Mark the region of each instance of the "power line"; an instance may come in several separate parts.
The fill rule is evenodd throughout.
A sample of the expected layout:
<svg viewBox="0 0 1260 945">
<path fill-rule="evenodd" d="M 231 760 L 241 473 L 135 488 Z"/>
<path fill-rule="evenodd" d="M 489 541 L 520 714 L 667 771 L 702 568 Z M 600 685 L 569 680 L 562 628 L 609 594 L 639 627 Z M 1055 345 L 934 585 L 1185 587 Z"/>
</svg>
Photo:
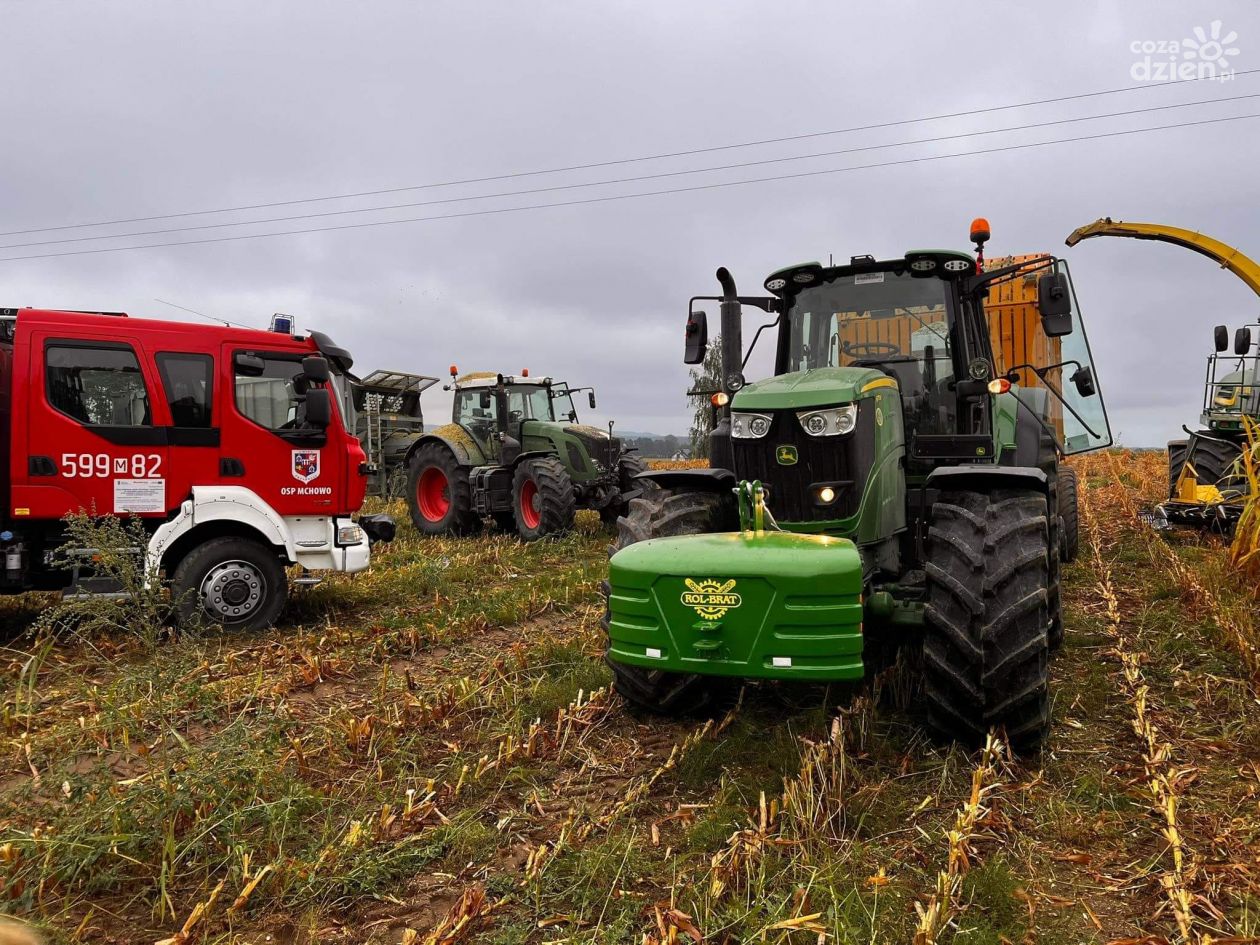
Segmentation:
<svg viewBox="0 0 1260 945">
<path fill-rule="evenodd" d="M 244 221 L 203 224 L 124 233 L 0 244 L 0 251 L 8 249 L 67 244 L 229 228 L 343 216 L 509 197 L 524 196 L 710 173 L 923 144 L 937 143 L 990 135 L 1221 103 L 1260 98 L 1260 92 L 1242 95 L 1150 107 L 1096 115 L 1059 119 L 1007 127 L 814 153 L 700 168 L 602 180 L 477 195 L 470 195 L 388 205 L 311 213 Z"/>
<path fill-rule="evenodd" d="M 38 254 L 0 258 L 3 262 L 120 252 L 146 249 L 219 243 L 413 223 L 492 215 L 594 204 L 763 183 L 807 178 L 847 172 L 913 164 L 1029 149 L 1053 145 L 1114 138 L 1165 130 L 1195 127 L 1259 118 L 1260 113 L 1256 113 L 1087 135 L 989 148 L 951 154 L 924 156 L 876 163 L 714 183 L 630 194 L 610 195 L 566 201 L 502 208 L 493 208 L 448 214 L 307 228 L 257 234 L 246 234 L 171 242 L 166 242 Z"/>
<path fill-rule="evenodd" d="M 419 190 L 483 183 L 526 177 L 586 170 L 710 153 L 895 127 L 926 122 L 979 115 L 1014 109 L 1061 103 L 1201 81 L 1209 77 L 1196 77 L 1159 83 L 1149 83 L 961 111 L 950 113 L 758 140 L 543 169 L 513 172 L 487 176 L 339 194 L 201 210 L 182 211 L 164 214 L 0 232 L 0 238 L 38 233 L 156 221 L 203 215 L 229 213 L 321 202 L 386 195 Z M 1235 71 L 1234 76 L 1239 77 L 1260 73 L 1260 69 Z"/>
</svg>

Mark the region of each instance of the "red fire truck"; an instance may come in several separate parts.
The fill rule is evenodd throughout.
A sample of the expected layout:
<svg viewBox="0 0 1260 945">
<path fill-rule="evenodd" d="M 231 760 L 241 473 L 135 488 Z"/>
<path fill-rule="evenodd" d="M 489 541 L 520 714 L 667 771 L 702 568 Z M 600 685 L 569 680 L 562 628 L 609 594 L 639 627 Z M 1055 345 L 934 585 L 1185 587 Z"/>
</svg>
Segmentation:
<svg viewBox="0 0 1260 945">
<path fill-rule="evenodd" d="M 5 471 L 0 515 L 1 593 L 38 589 L 80 593 L 117 591 L 85 567 L 67 566 L 56 552 L 65 539 L 64 517 L 71 512 L 139 517 L 147 533 L 146 563 L 167 582 L 182 617 L 201 616 L 223 626 L 252 629 L 273 623 L 288 595 L 287 566 L 354 573 L 368 567 L 370 542 L 393 537 L 393 522 L 381 516 L 352 521 L 363 500 L 368 469 L 363 450 L 340 412 L 351 356 L 319 331 L 295 336 L 290 319 L 277 317 L 270 331 L 129 318 L 123 314 L 0 308 L 0 463 Z"/>
</svg>

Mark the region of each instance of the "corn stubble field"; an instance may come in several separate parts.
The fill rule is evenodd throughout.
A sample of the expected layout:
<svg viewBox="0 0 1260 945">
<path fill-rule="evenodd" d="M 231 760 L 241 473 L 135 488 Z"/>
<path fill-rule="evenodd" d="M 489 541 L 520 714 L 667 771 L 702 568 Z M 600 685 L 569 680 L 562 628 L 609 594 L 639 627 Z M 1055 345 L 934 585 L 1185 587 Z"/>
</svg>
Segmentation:
<svg viewBox="0 0 1260 945">
<path fill-rule="evenodd" d="M 9 605 L 0 724 L 0 909 L 39 923 L 50 941 L 116 942 L 649 943 L 685 942 L 1240 943 L 1260 936 L 1260 709 L 1256 577 L 1238 574 L 1219 539 L 1147 530 L 1135 513 L 1160 498 L 1167 478 L 1162 455 L 1113 452 L 1076 461 L 1084 484 L 1081 557 L 1065 574 L 1066 645 L 1053 663 L 1054 731 L 1041 758 L 1012 759 L 997 739 L 977 753 L 930 743 L 913 711 L 914 673 L 896 666 L 859 691 L 750 687 L 729 715 L 708 721 L 664 721 L 632 715 L 608 690 L 598 623 L 607 538 L 592 515 L 564 540 L 525 546 L 503 536 L 422 541 L 408 525 L 363 576 L 329 581 L 293 602 L 282 626 L 265 635 L 163 639 L 125 630 L 51 642 L 21 634 L 47 600 Z"/>
</svg>

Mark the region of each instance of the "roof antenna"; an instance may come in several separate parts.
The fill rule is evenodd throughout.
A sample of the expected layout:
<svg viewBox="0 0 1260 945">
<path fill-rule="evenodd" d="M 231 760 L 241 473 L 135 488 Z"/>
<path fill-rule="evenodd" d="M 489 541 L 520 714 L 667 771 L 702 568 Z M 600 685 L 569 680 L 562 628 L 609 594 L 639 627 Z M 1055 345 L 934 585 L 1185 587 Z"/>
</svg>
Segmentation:
<svg viewBox="0 0 1260 945">
<path fill-rule="evenodd" d="M 158 298 L 153 298 L 156 302 L 193 314 L 211 321 L 222 322 L 224 325 L 238 327 L 247 327 L 245 326 L 240 326 L 220 317 L 208 315 L 199 311 Z"/>
</svg>

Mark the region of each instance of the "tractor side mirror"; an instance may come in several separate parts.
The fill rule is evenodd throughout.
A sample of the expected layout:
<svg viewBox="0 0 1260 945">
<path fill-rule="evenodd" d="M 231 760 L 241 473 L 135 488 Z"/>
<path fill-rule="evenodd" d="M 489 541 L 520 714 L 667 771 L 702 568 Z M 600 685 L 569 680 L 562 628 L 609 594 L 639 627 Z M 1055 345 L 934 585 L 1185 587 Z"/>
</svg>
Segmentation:
<svg viewBox="0 0 1260 945">
<path fill-rule="evenodd" d="M 492 397 L 490 391 L 481 391 L 479 399 L 479 407 L 483 410 L 489 410 L 492 402 Z"/>
<path fill-rule="evenodd" d="M 1242 327 L 1236 330 L 1234 341 L 1234 351 L 1237 356 L 1245 356 L 1249 354 L 1252 346 L 1252 339 L 1250 327 Z"/>
<path fill-rule="evenodd" d="M 1052 272 L 1042 275 L 1038 280 L 1038 307 L 1042 321 L 1043 330 L 1047 337 L 1060 337 L 1070 334 L 1074 329 L 1071 302 L 1071 287 L 1065 272 Z"/>
<path fill-rule="evenodd" d="M 331 423 L 332 417 L 331 396 L 329 391 L 325 388 L 311 389 L 306 395 L 305 400 L 306 411 L 305 416 L 308 424 L 320 429 L 326 429 Z"/>
<path fill-rule="evenodd" d="M 302 374 L 310 381 L 314 383 L 329 383 L 331 379 L 331 374 L 328 361 L 321 356 L 309 356 L 302 359 Z"/>
<path fill-rule="evenodd" d="M 698 364 L 703 363 L 707 350 L 708 343 L 707 320 L 707 314 L 703 311 L 690 311 L 688 317 L 685 332 L 685 347 L 684 364 Z"/>
<path fill-rule="evenodd" d="M 1087 398 L 1096 395 L 1097 391 L 1096 385 L 1091 367 L 1083 366 L 1077 369 L 1072 375 L 1070 379 L 1079 394 L 1083 397 Z"/>
<path fill-rule="evenodd" d="M 263 359 L 254 355 L 239 352 L 234 359 L 235 373 L 247 377 L 261 377 L 265 372 L 266 366 Z"/>
<path fill-rule="evenodd" d="M 588 393 L 588 402 L 590 410 L 595 410 L 597 406 L 596 396 L 593 390 Z"/>
<path fill-rule="evenodd" d="M 1214 337 L 1215 349 L 1217 353 L 1222 353 L 1229 349 L 1229 335 L 1227 326 L 1223 325 L 1216 325 L 1214 331 Z"/>
</svg>

